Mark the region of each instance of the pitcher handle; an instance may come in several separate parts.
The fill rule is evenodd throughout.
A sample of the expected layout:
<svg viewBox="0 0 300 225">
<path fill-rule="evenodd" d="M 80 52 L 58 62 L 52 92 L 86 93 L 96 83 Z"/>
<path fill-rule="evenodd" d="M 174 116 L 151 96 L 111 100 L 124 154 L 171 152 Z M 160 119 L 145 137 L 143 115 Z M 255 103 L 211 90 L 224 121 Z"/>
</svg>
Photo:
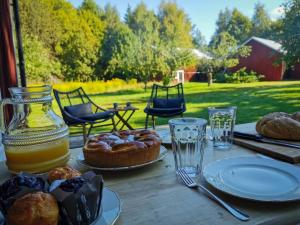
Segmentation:
<svg viewBox="0 0 300 225">
<path fill-rule="evenodd" d="M 0 101 L 0 129 L 1 133 L 5 133 L 4 132 L 6 128 L 5 126 L 4 115 L 4 106 L 8 104 L 13 104 L 12 100 L 9 98 L 5 98 L 1 100 Z"/>
</svg>

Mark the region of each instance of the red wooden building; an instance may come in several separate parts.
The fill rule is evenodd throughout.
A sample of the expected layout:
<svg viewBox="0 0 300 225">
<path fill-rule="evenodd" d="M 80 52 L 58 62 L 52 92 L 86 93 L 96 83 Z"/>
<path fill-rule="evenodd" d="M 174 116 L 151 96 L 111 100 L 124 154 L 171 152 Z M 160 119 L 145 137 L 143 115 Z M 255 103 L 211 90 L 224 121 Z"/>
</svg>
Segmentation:
<svg viewBox="0 0 300 225">
<path fill-rule="evenodd" d="M 198 71 L 196 65 L 194 66 L 182 68 L 176 71 L 174 71 L 175 76 L 175 80 L 179 81 L 177 82 L 192 81 L 202 81 L 204 76 L 205 78 L 206 76 L 206 74 L 204 74 Z M 194 54 L 196 58 L 200 59 L 204 58 L 208 59 L 212 59 L 212 57 L 206 53 L 201 51 L 197 49 L 190 49 L 190 51 Z"/>
<path fill-rule="evenodd" d="M 247 58 L 240 57 L 238 65 L 230 70 L 236 71 L 244 67 L 249 71 L 253 70 L 254 71 L 265 76 L 265 80 L 270 81 L 277 81 L 282 80 L 285 70 L 285 64 L 280 58 L 283 53 L 282 49 L 280 44 L 274 41 L 256 37 L 252 37 L 243 44 L 253 47 L 251 53 Z"/>
<path fill-rule="evenodd" d="M 293 79 L 300 80 L 300 62 L 299 62 L 295 65 L 294 66 L 294 67 L 288 71 L 287 75 L 289 79 Z"/>
</svg>

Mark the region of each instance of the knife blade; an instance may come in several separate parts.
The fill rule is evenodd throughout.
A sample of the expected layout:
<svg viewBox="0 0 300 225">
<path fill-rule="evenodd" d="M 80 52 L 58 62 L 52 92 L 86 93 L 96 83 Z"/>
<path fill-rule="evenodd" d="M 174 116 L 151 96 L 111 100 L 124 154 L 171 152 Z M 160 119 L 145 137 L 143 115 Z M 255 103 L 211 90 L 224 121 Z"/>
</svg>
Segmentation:
<svg viewBox="0 0 300 225">
<path fill-rule="evenodd" d="M 240 132 L 234 131 L 233 133 L 234 137 L 244 139 L 253 140 L 259 142 L 270 144 L 278 145 L 288 147 L 300 149 L 300 145 L 299 144 L 295 144 L 279 140 L 269 139 L 257 134 L 252 134 Z"/>
</svg>

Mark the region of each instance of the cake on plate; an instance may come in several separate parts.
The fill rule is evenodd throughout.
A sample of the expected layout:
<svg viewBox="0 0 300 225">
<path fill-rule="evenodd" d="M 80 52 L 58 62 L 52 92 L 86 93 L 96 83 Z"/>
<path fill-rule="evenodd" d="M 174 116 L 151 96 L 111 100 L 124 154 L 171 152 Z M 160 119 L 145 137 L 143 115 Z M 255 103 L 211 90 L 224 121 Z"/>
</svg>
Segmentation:
<svg viewBox="0 0 300 225">
<path fill-rule="evenodd" d="M 122 167 L 138 165 L 152 161 L 158 158 L 160 150 L 161 141 L 158 134 L 154 131 L 146 130 L 130 130 L 126 131 L 122 131 L 110 133 L 104 133 L 96 136 L 88 140 L 83 148 L 83 153 L 86 161 L 89 165 L 93 166 L 106 168 L 113 167 Z"/>
</svg>

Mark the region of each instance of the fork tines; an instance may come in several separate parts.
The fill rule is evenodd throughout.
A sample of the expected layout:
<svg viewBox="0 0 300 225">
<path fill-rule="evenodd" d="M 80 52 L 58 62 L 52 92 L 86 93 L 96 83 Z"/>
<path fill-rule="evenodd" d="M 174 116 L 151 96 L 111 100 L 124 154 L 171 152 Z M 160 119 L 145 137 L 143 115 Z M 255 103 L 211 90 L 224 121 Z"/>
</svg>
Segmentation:
<svg viewBox="0 0 300 225">
<path fill-rule="evenodd" d="M 189 176 L 184 169 L 178 169 L 177 172 L 181 178 L 184 183 L 189 186 L 190 185 L 191 185 L 195 184 L 195 180 L 194 182 Z"/>
</svg>

